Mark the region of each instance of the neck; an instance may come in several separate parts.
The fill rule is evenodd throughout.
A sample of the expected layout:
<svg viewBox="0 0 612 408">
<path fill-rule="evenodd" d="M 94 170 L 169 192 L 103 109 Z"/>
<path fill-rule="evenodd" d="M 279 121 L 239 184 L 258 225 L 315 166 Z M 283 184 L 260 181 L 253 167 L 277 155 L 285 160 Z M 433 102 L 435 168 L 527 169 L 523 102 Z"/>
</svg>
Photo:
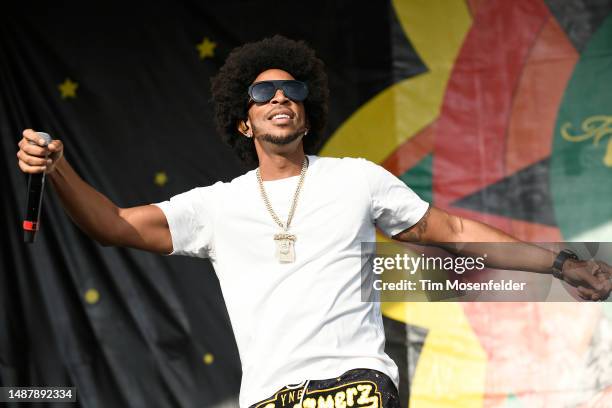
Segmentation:
<svg viewBox="0 0 612 408">
<path fill-rule="evenodd" d="M 259 163 L 260 173 L 263 181 L 269 181 L 291 177 L 300 175 L 305 155 L 301 141 L 295 150 L 288 151 L 276 152 L 265 149 L 260 146 L 256 146 Z"/>
</svg>

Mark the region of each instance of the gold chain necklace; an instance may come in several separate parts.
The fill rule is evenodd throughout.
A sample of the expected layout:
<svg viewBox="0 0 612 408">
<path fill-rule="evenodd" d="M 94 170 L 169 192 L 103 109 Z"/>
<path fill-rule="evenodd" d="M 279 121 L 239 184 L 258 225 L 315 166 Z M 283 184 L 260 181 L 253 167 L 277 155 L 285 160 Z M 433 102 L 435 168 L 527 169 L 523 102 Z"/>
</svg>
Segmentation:
<svg viewBox="0 0 612 408">
<path fill-rule="evenodd" d="M 305 156 L 300 175 L 298 185 L 294 194 L 293 201 L 288 216 L 286 224 L 283 224 L 282 222 L 274 211 L 266 193 L 261 176 L 259 166 L 256 171 L 256 175 L 261 195 L 267 209 L 269 213 L 275 222 L 283 231 L 274 235 L 274 240 L 276 244 L 276 256 L 280 263 L 291 263 L 295 261 L 295 256 L 294 243 L 296 240 L 296 236 L 288 232 L 297 204 L 300 192 L 302 188 L 308 164 L 308 158 Z"/>
</svg>

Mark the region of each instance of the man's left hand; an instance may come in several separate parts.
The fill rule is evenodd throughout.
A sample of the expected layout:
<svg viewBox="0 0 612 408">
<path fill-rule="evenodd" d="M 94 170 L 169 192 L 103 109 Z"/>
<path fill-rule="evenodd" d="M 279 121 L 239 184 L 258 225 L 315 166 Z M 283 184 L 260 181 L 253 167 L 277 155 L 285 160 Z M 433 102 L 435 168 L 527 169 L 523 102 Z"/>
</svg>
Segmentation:
<svg viewBox="0 0 612 408">
<path fill-rule="evenodd" d="M 608 298 L 612 290 L 612 267 L 604 262 L 591 260 L 587 261 L 583 261 L 567 259 L 563 266 L 562 272 L 564 281 L 577 288 L 578 293 L 581 298 L 585 300 L 596 301 L 602 301 Z"/>
</svg>

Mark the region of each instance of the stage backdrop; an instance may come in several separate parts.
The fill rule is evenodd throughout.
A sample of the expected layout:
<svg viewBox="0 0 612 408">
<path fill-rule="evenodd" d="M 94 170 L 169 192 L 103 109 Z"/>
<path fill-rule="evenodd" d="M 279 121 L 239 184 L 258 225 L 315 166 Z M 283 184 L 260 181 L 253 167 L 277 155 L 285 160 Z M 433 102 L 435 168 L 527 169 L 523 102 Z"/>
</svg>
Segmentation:
<svg viewBox="0 0 612 408">
<path fill-rule="evenodd" d="M 81 407 L 235 407 L 241 372 L 237 351 L 216 277 L 208 261 L 152 255 L 140 251 L 101 247 L 82 234 L 70 221 L 51 191 L 47 193 L 38 243 L 24 246 L 21 233 L 26 181 L 16 166 L 16 144 L 24 127 L 44 130 L 65 141 L 67 157 L 82 177 L 122 207 L 157 202 L 196 186 L 231 179 L 246 170 L 214 133 L 209 83 L 232 47 L 278 33 L 310 43 L 326 63 L 331 87 L 330 124 L 322 155 L 364 157 L 381 164 L 438 207 L 492 224 L 527 241 L 612 241 L 612 0 L 320 1 L 301 2 L 175 1 L 151 2 L 26 2 L 0 12 L 0 151 L 2 155 L 0 310 L 0 385 L 76 385 Z M 385 303 L 384 307 L 387 350 L 400 366 L 403 406 L 418 407 L 604 407 L 612 405 L 612 306 L 606 304 L 485 303 Z"/>
</svg>

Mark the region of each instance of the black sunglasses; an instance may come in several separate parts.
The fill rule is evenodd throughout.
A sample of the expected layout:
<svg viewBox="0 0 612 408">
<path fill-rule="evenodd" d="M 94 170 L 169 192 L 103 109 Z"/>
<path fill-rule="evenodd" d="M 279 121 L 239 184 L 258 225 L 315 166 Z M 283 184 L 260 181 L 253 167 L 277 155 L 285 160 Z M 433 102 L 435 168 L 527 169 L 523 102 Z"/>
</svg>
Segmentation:
<svg viewBox="0 0 612 408">
<path fill-rule="evenodd" d="M 270 101 L 275 95 L 277 90 L 281 89 L 286 97 L 295 102 L 302 102 L 308 97 L 308 88 L 305 83 L 297 80 L 270 80 L 257 82 L 249 86 L 248 93 L 252 101 L 256 103 L 264 103 Z"/>
</svg>

